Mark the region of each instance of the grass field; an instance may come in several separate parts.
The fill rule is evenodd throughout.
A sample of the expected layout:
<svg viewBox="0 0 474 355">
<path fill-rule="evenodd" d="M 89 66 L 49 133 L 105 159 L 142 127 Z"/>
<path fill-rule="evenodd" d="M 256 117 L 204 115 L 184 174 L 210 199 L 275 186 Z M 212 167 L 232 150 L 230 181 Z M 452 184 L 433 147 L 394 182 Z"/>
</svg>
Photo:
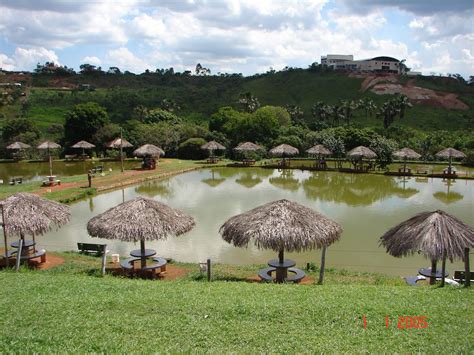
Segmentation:
<svg viewBox="0 0 474 355">
<path fill-rule="evenodd" d="M 103 278 L 97 276 L 98 258 L 79 256 L 73 253 L 61 253 L 67 262 L 55 269 L 40 271 L 0 271 L 0 281 L 3 285 L 0 300 L 0 310 L 4 316 L 0 320 L 0 352 L 183 352 L 244 353 L 267 352 L 295 353 L 308 352 L 350 352 L 393 353 L 432 352 L 440 353 L 473 352 L 472 318 L 474 310 L 474 291 L 461 288 L 413 287 L 405 286 L 398 279 L 369 274 L 358 274 L 344 271 L 328 270 L 325 285 L 277 285 L 231 281 L 255 272 L 259 266 L 236 267 L 217 264 L 215 271 L 217 280 L 210 283 L 199 278 L 196 265 L 185 264 L 179 265 L 196 271 L 180 280 L 160 281 L 129 279 L 108 275 Z M 426 316 L 428 327 L 423 329 L 398 329 L 398 316 Z M 386 328 L 386 316 L 390 324 Z M 363 321 L 365 315 L 366 329 Z"/>
</svg>

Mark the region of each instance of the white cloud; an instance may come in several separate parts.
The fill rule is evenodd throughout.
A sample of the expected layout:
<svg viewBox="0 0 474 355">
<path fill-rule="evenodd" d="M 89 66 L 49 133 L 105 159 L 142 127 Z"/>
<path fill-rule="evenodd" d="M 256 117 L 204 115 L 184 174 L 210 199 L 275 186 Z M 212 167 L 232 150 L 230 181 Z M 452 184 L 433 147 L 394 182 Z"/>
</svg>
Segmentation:
<svg viewBox="0 0 474 355">
<path fill-rule="evenodd" d="M 89 64 L 93 65 L 98 66 L 102 63 L 101 62 L 100 58 L 99 58 L 95 56 L 87 56 L 83 58 L 82 58 L 80 62 L 84 64 Z"/>
<path fill-rule="evenodd" d="M 52 62 L 60 64 L 58 57 L 55 52 L 42 47 L 32 48 L 26 48 L 16 47 L 14 54 L 10 57 L 0 53 L 0 66 L 5 70 L 31 70 L 35 67 L 37 63 Z"/>
<path fill-rule="evenodd" d="M 132 72 L 139 73 L 143 72 L 147 69 L 153 70 L 153 67 L 144 60 L 138 57 L 128 49 L 124 47 L 120 47 L 120 48 L 108 51 L 106 57 L 106 61 L 112 66 L 116 66 L 123 70 L 127 70 Z"/>
</svg>

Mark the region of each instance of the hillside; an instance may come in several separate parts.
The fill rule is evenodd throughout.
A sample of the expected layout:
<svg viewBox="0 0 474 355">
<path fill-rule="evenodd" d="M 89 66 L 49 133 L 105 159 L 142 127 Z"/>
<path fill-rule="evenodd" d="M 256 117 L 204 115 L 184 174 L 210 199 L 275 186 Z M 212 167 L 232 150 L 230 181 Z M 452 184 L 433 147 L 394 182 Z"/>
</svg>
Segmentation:
<svg viewBox="0 0 474 355">
<path fill-rule="evenodd" d="M 198 122 L 207 121 L 210 115 L 223 106 L 236 106 L 240 93 L 250 92 L 257 97 L 262 105 L 277 105 L 296 104 L 302 108 L 306 119 L 311 117 L 311 108 L 315 102 L 320 101 L 330 104 L 336 104 L 341 100 L 357 100 L 368 96 L 378 105 L 389 99 L 394 90 L 406 94 L 415 87 L 425 95 L 431 91 L 434 99 L 428 97 L 424 100 L 408 95 L 414 106 L 408 110 L 406 117 L 394 124 L 426 130 L 461 130 L 472 129 L 474 124 L 474 87 L 463 84 L 452 78 L 423 77 L 415 78 L 380 78 L 368 84 L 367 77 L 348 76 L 343 73 L 325 72 L 316 72 L 300 69 L 286 71 L 249 77 L 234 75 L 199 77 L 180 74 L 170 75 L 160 75 L 152 73 L 138 75 L 124 74 L 75 75 L 67 77 L 57 77 L 53 75 L 36 75 L 24 74 L 23 79 L 26 96 L 18 100 L 12 105 L 4 105 L 0 109 L 0 117 L 14 117 L 22 114 L 32 119 L 43 129 L 54 123 L 63 123 L 65 113 L 75 104 L 90 101 L 94 101 L 105 107 L 113 121 L 122 122 L 130 118 L 135 107 L 141 105 L 150 108 L 158 107 L 163 99 L 173 99 L 181 109 L 177 113 L 189 120 Z M 356 112 L 353 122 L 358 127 L 381 127 L 381 121 L 373 117 L 368 117 L 362 112 Z M 82 91 L 75 89 L 82 84 L 88 84 L 96 89 L 93 91 Z M 451 106 L 440 103 L 446 97 L 457 104 Z M 6 76 L 2 76 L 1 81 L 6 82 L 10 79 Z"/>
</svg>

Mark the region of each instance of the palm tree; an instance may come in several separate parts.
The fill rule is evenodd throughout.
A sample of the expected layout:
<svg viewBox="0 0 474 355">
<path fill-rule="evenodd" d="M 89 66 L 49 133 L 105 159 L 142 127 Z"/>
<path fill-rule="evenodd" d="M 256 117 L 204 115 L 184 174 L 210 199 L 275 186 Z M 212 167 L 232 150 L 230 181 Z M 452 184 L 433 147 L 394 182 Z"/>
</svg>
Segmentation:
<svg viewBox="0 0 474 355">
<path fill-rule="evenodd" d="M 291 118 L 292 123 L 295 125 L 303 125 L 304 123 L 304 112 L 302 111 L 300 106 L 292 104 L 287 104 L 285 107 Z"/>
<path fill-rule="evenodd" d="M 254 96 L 253 96 L 251 92 L 248 92 L 244 94 L 240 94 L 239 101 L 237 102 L 243 106 L 245 111 L 249 113 L 253 113 L 254 112 L 260 107 L 260 103 L 258 99 Z"/>
<path fill-rule="evenodd" d="M 376 109 L 377 111 L 377 107 L 375 104 L 372 100 L 372 99 L 366 97 L 366 98 L 359 100 L 358 104 L 358 108 L 362 108 L 365 112 L 366 120 Z"/>
</svg>

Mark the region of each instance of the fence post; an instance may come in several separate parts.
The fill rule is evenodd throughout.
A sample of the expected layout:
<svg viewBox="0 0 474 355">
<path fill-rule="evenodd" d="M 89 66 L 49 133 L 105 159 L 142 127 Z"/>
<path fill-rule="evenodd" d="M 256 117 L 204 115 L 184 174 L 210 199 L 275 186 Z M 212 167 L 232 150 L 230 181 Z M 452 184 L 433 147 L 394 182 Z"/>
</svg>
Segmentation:
<svg viewBox="0 0 474 355">
<path fill-rule="evenodd" d="M 102 260 L 101 275 L 103 276 L 105 275 L 106 267 L 106 255 L 107 249 L 106 251 L 107 244 L 105 244 L 103 245 L 102 256 Z"/>
<path fill-rule="evenodd" d="M 207 259 L 207 280 L 210 281 L 211 281 L 211 275 L 212 277 L 211 270 L 211 259 Z"/>
<path fill-rule="evenodd" d="M 21 258 L 22 255 L 23 241 L 21 238 L 19 241 L 18 249 L 16 257 L 16 263 L 15 270 L 18 271 L 20 266 Z"/>
</svg>

